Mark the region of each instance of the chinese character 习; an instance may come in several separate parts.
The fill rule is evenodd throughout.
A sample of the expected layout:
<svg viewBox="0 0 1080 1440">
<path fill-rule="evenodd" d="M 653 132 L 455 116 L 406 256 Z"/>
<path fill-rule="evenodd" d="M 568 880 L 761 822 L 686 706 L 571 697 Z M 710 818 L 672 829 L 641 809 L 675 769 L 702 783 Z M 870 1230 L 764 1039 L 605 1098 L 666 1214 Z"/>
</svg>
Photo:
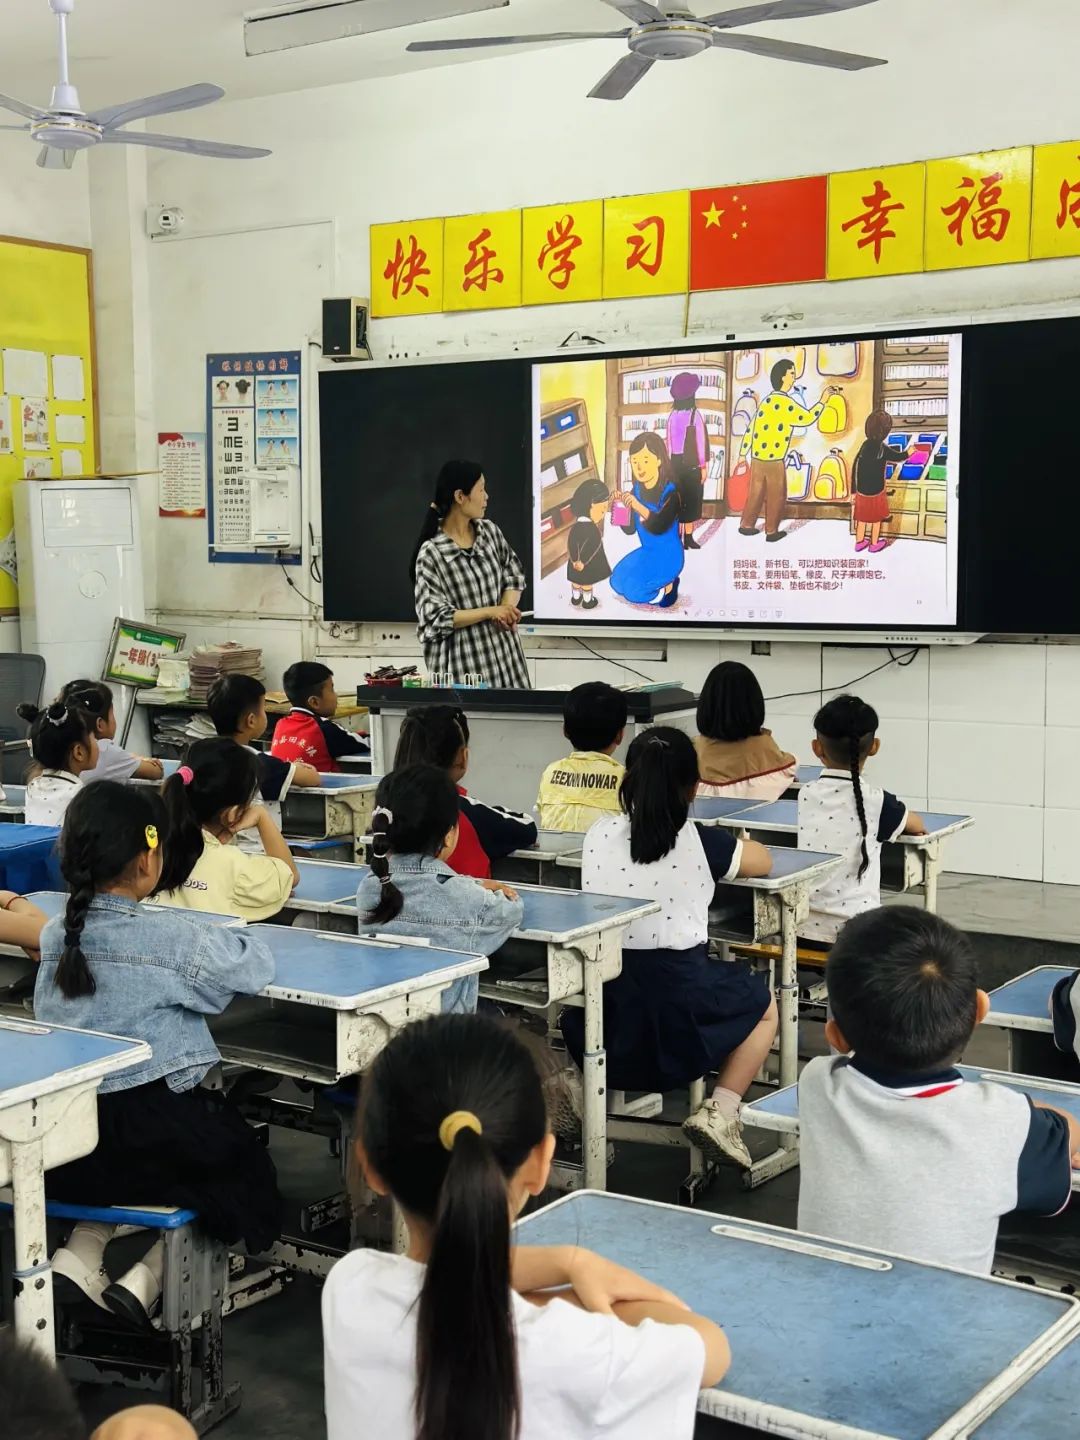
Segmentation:
<svg viewBox="0 0 1080 1440">
<path fill-rule="evenodd" d="M 857 248 L 873 247 L 875 263 L 880 263 L 882 245 L 885 239 L 896 238 L 896 231 L 891 228 L 890 213 L 906 208 L 903 202 L 893 201 L 891 193 L 884 185 L 878 177 L 870 194 L 861 197 L 866 210 L 846 221 L 840 229 L 845 232 L 857 225 L 862 227 L 862 232 L 857 241 Z"/>
<path fill-rule="evenodd" d="M 475 288 L 485 293 L 489 284 L 501 284 L 504 280 L 504 272 L 497 266 L 491 263 L 496 257 L 496 251 L 486 243 L 491 237 L 492 231 L 484 226 L 474 239 L 468 241 L 469 257 L 464 266 L 463 291 Z"/>
<path fill-rule="evenodd" d="M 658 273 L 663 262 L 665 231 L 665 222 L 661 216 L 650 216 L 634 224 L 634 230 L 640 233 L 627 236 L 627 242 L 630 252 L 626 260 L 626 269 L 641 268 L 649 275 L 655 277 Z"/>
<path fill-rule="evenodd" d="M 404 246 L 401 239 L 397 239 L 394 253 L 384 269 L 384 278 L 392 281 L 392 295 L 395 300 L 408 295 L 415 289 L 426 298 L 430 295 L 429 289 L 420 282 L 432 273 L 427 265 L 428 254 L 418 243 L 415 236 L 410 234 L 408 251 Z"/>
<path fill-rule="evenodd" d="M 546 273 L 551 284 L 561 291 L 565 291 L 577 266 L 572 258 L 573 254 L 584 242 L 574 230 L 574 216 L 568 212 L 548 229 L 545 243 L 540 252 L 537 263 L 539 269 L 543 272 L 549 259 L 555 261 Z"/>
<path fill-rule="evenodd" d="M 942 214 L 953 217 L 947 227 L 960 247 L 964 242 L 964 227 L 970 215 L 972 237 L 977 240 L 988 239 L 999 242 L 1005 237 L 1011 218 L 1011 211 L 999 203 L 1002 195 L 1001 184 L 1002 172 L 996 172 L 977 181 L 969 176 L 963 177 L 958 188 L 963 192 L 949 207 L 941 207 Z"/>
<path fill-rule="evenodd" d="M 1071 219 L 1075 227 L 1080 228 L 1080 182 L 1070 184 L 1068 178 L 1063 178 L 1059 194 L 1060 207 L 1056 220 L 1057 227 L 1061 230 L 1065 227 L 1067 220 Z M 1076 157 L 1080 161 L 1080 154 Z"/>
</svg>

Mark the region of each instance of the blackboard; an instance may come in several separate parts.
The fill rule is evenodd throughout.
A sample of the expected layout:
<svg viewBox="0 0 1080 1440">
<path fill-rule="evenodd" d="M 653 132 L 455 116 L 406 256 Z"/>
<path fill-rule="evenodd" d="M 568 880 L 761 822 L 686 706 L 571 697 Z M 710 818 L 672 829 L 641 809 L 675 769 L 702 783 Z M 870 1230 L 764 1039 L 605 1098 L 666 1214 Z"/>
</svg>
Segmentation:
<svg viewBox="0 0 1080 1440">
<path fill-rule="evenodd" d="M 530 573 L 531 567 L 529 528 L 531 512 L 531 373 L 528 363 L 507 360 L 330 371 L 320 374 L 321 472 L 325 618 L 330 621 L 415 622 L 415 613 L 409 563 L 439 469 L 448 459 L 471 459 L 483 466 L 490 500 L 487 516 L 498 524 Z"/>
</svg>

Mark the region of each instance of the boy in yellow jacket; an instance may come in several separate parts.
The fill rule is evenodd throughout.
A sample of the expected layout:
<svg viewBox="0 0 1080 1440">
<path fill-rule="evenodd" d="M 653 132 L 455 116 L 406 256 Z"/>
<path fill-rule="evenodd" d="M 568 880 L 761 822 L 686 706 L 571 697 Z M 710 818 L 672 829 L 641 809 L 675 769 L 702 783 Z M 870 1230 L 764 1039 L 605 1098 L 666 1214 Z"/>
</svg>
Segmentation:
<svg viewBox="0 0 1080 1440">
<path fill-rule="evenodd" d="M 597 820 L 620 812 L 619 792 L 625 767 L 613 757 L 623 739 L 628 713 L 625 695 L 603 682 L 590 682 L 574 688 L 567 697 L 564 712 L 564 733 L 574 748 L 571 755 L 548 766 L 541 779 L 536 805 L 541 829 L 584 833 Z"/>
</svg>

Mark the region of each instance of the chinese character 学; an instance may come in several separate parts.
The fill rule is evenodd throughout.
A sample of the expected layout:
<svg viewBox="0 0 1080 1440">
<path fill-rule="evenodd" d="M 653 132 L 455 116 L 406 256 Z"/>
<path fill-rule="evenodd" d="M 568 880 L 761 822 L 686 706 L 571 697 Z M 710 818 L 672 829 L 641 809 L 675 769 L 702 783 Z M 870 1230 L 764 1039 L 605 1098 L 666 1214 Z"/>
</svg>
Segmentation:
<svg viewBox="0 0 1080 1440">
<path fill-rule="evenodd" d="M 1056 224 L 1059 229 L 1063 229 L 1070 218 L 1075 226 L 1080 229 L 1080 182 L 1070 184 L 1067 177 L 1062 180 L 1059 196 L 1060 205 L 1059 212 L 1056 218 Z M 1080 154 L 1076 157 L 1080 161 Z"/>
<path fill-rule="evenodd" d="M 549 260 L 555 261 L 546 272 L 547 278 L 554 287 L 564 292 L 569 284 L 576 266 L 572 258 L 573 254 L 584 242 L 574 230 L 574 216 L 568 212 L 547 230 L 546 241 L 539 254 L 537 262 L 538 268 L 543 272 Z"/>
<path fill-rule="evenodd" d="M 1010 210 L 1000 204 L 1002 173 L 996 172 L 977 181 L 969 176 L 964 176 L 958 187 L 962 192 L 952 205 L 940 208 L 943 215 L 953 217 L 947 227 L 960 247 L 964 242 L 964 227 L 969 218 L 971 234 L 975 240 L 990 239 L 998 243 L 1005 237 L 1011 218 Z"/>
<path fill-rule="evenodd" d="M 884 185 L 880 178 L 876 178 L 871 193 L 862 197 L 862 203 L 866 208 L 863 212 L 846 221 L 840 228 L 845 232 L 856 226 L 862 226 L 862 232 L 857 241 L 857 248 L 873 247 L 875 263 L 880 263 L 883 242 L 887 239 L 896 238 L 896 231 L 891 228 L 890 213 L 906 208 L 903 202 L 893 201 L 891 193 Z"/>
<path fill-rule="evenodd" d="M 630 252 L 626 260 L 626 269 L 640 268 L 653 278 L 657 275 L 663 262 L 665 231 L 665 223 L 662 217 L 653 215 L 635 223 L 633 229 L 639 233 L 627 236 L 627 243 Z"/>
<path fill-rule="evenodd" d="M 432 273 L 427 265 L 428 254 L 418 243 L 415 235 L 410 234 L 408 251 L 399 236 L 396 242 L 394 254 L 388 261 L 384 270 L 384 278 L 392 282 L 392 295 L 395 300 L 408 295 L 415 289 L 426 298 L 430 294 L 429 289 L 420 282 Z"/>
<path fill-rule="evenodd" d="M 496 251 L 486 243 L 491 238 L 492 232 L 488 227 L 484 227 L 468 244 L 469 256 L 464 267 L 463 292 L 474 288 L 486 293 L 489 284 L 501 284 L 504 280 L 504 272 L 497 266 L 492 264 L 496 257 Z"/>
</svg>

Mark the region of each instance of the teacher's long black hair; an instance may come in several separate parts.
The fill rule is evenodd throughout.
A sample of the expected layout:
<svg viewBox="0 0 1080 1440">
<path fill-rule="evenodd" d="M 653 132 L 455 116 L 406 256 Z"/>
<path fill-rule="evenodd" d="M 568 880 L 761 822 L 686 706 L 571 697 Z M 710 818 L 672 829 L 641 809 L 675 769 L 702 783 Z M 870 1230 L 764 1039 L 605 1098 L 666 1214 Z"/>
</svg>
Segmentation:
<svg viewBox="0 0 1080 1440">
<path fill-rule="evenodd" d="M 420 550 L 425 543 L 437 534 L 440 525 L 450 512 L 458 490 L 468 495 L 483 476 L 482 467 L 474 461 L 462 460 L 450 460 L 443 465 L 436 482 L 434 497 L 426 512 L 410 563 L 410 576 L 415 583 L 416 564 Z"/>
</svg>

